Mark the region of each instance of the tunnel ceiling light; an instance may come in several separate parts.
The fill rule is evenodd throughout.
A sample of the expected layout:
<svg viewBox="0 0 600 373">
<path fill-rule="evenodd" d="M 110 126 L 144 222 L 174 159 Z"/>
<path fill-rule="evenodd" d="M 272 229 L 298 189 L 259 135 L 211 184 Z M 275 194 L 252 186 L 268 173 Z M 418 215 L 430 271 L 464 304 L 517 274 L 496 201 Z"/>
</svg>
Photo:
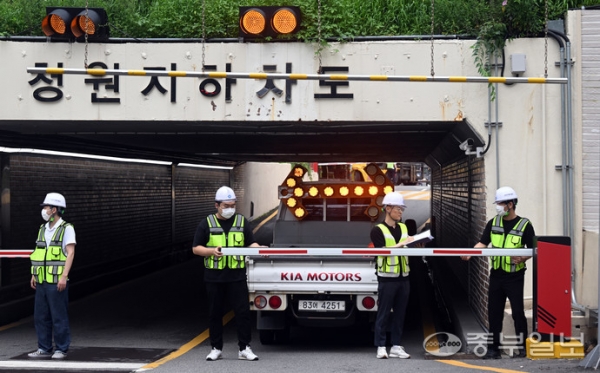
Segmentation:
<svg viewBox="0 0 600 373">
<path fill-rule="evenodd" d="M 58 39 L 78 40 L 82 42 L 87 30 L 88 40 L 105 40 L 109 37 L 108 20 L 107 14 L 105 10 L 101 8 L 78 8 L 66 7 L 62 8 L 52 7 L 46 7 L 46 15 L 42 21 L 42 31 L 46 36 Z"/>
<path fill-rule="evenodd" d="M 244 39 L 271 38 L 276 38 L 280 36 L 293 35 L 300 29 L 301 21 L 301 13 L 299 7 L 291 6 L 262 6 L 260 7 L 239 7 L 239 37 Z"/>
</svg>

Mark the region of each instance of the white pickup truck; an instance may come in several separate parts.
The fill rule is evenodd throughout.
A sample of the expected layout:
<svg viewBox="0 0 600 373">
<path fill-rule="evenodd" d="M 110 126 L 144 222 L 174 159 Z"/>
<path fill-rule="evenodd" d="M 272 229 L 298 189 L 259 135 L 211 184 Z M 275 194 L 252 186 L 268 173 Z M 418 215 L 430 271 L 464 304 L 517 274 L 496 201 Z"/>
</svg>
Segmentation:
<svg viewBox="0 0 600 373">
<path fill-rule="evenodd" d="M 374 163 L 365 166 L 365 172 L 370 176 L 368 181 L 349 181 L 352 171 L 350 166 L 334 172 L 320 172 L 321 179 L 315 182 L 303 181 L 306 168 L 296 165 L 279 188 L 280 203 L 273 232 L 273 243 L 269 256 L 248 256 L 247 275 L 251 309 L 257 312 L 257 322 L 261 343 L 268 344 L 287 341 L 291 325 L 329 327 L 352 325 L 361 320 L 373 322 L 377 308 L 377 280 L 375 272 L 376 257 L 369 255 L 370 230 L 383 219 L 381 203 L 384 195 L 393 190 L 393 184 Z M 314 256 L 302 255 L 303 248 L 365 248 L 365 256 Z M 277 248 L 288 255 L 276 255 Z M 337 177 L 333 179 L 325 178 L 328 174 Z M 291 250 L 299 255 L 289 256 Z"/>
</svg>

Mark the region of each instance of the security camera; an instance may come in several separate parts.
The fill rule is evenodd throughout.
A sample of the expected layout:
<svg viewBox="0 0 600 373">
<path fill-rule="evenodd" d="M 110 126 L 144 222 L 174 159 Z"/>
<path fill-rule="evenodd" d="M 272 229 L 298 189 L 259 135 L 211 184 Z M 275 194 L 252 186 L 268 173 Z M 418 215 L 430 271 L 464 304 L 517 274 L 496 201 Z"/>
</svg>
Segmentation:
<svg viewBox="0 0 600 373">
<path fill-rule="evenodd" d="M 470 148 L 472 140 L 471 138 L 470 138 L 466 140 L 459 145 L 459 149 L 463 151 L 467 151 L 471 149 Z"/>
</svg>

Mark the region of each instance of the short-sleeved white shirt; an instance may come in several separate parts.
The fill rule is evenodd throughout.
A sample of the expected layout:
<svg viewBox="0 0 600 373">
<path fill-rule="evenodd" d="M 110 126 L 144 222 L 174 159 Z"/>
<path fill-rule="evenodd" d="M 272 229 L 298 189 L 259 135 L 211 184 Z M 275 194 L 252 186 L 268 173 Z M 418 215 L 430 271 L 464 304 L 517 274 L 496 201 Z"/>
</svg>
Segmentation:
<svg viewBox="0 0 600 373">
<path fill-rule="evenodd" d="M 65 256 L 67 255 L 66 246 L 69 244 L 76 244 L 76 238 L 74 229 L 72 225 L 66 227 L 63 237 L 62 246 L 63 252 Z M 50 222 L 46 223 L 45 228 L 45 235 L 46 247 L 49 247 L 51 241 L 55 233 L 57 228 L 62 222 L 62 218 L 60 217 L 52 229 L 50 227 Z"/>
</svg>

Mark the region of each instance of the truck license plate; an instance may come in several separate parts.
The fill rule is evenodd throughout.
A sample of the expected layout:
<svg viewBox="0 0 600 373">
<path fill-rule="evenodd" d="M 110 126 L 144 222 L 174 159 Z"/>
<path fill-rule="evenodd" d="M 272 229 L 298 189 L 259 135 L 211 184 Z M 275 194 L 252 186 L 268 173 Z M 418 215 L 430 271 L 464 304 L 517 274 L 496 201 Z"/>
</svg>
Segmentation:
<svg viewBox="0 0 600 373">
<path fill-rule="evenodd" d="M 299 302 L 298 309 L 301 311 L 345 311 L 345 301 L 316 301 L 300 300 Z"/>
</svg>

